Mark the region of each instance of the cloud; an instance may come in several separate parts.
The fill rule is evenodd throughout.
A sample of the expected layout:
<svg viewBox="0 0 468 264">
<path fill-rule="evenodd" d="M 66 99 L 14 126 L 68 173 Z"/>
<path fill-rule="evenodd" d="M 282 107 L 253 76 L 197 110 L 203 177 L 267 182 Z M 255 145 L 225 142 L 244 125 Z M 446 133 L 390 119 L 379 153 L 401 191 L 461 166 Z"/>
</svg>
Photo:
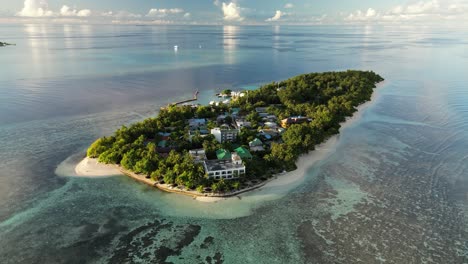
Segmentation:
<svg viewBox="0 0 468 264">
<path fill-rule="evenodd" d="M 271 22 L 280 20 L 283 14 L 284 13 L 279 10 L 276 10 L 275 15 L 273 17 L 269 18 L 265 21 L 270 22 Z"/>
<path fill-rule="evenodd" d="M 220 6 L 220 4 L 221 4 L 219 0 L 216 0 L 212 3 L 216 6 Z"/>
<path fill-rule="evenodd" d="M 147 15 L 149 17 L 163 17 L 169 15 L 184 13 L 184 10 L 180 8 L 164 9 L 160 9 L 152 8 L 154 9 L 150 9 Z"/>
<path fill-rule="evenodd" d="M 129 19 L 140 18 L 143 16 L 139 14 L 136 14 L 123 10 L 115 12 L 113 11 L 109 11 L 101 14 L 101 16 L 106 17 L 110 17 L 118 19 Z"/>
<path fill-rule="evenodd" d="M 440 3 L 436 0 L 425 2 L 421 1 L 411 5 L 406 6 L 406 13 L 411 14 L 424 14 L 436 12 L 440 7 Z"/>
<path fill-rule="evenodd" d="M 60 10 L 60 14 L 61 16 L 74 17 L 74 16 L 81 17 L 89 17 L 91 14 L 91 10 L 87 9 L 79 10 L 73 9 L 71 8 L 66 5 L 64 5 Z"/>
<path fill-rule="evenodd" d="M 400 5 L 393 7 L 386 11 L 377 11 L 371 8 L 366 11 L 357 10 L 357 11 L 348 15 L 345 19 L 347 21 L 356 21 L 364 22 L 368 21 L 387 22 L 416 21 L 430 21 L 453 20 L 466 20 L 468 17 L 468 0 L 449 0 L 441 2 L 437 0 L 429 0 L 427 1 L 421 1 L 406 5 Z"/>
<path fill-rule="evenodd" d="M 295 6 L 291 3 L 286 3 L 288 4 L 285 4 L 284 8 L 289 9 L 293 8 Z"/>
<path fill-rule="evenodd" d="M 27 17 L 49 17 L 54 15 L 52 11 L 48 10 L 48 5 L 46 1 L 44 0 L 25 0 L 24 3 L 23 9 L 19 12 L 17 14 L 18 16 Z"/>
<path fill-rule="evenodd" d="M 381 16 L 378 14 L 376 10 L 372 8 L 369 8 L 368 10 L 364 12 L 360 10 L 358 10 L 355 12 L 350 14 L 345 20 L 352 21 L 366 21 L 373 20 Z"/>
<path fill-rule="evenodd" d="M 244 19 L 245 18 L 241 16 L 241 9 L 236 3 L 232 2 L 231 2 L 228 4 L 227 4 L 223 2 L 222 5 L 222 9 L 224 16 L 224 20 L 229 21 L 243 21 Z"/>
</svg>

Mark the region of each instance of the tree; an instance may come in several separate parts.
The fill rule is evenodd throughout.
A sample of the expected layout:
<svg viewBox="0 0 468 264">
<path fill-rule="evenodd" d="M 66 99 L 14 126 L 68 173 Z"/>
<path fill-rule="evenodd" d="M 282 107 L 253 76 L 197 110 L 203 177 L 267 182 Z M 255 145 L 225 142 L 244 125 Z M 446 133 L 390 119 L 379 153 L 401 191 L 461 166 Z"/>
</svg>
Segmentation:
<svg viewBox="0 0 468 264">
<path fill-rule="evenodd" d="M 196 191 L 200 193 L 204 193 L 204 186 L 202 185 L 198 185 L 196 189 Z"/>
</svg>

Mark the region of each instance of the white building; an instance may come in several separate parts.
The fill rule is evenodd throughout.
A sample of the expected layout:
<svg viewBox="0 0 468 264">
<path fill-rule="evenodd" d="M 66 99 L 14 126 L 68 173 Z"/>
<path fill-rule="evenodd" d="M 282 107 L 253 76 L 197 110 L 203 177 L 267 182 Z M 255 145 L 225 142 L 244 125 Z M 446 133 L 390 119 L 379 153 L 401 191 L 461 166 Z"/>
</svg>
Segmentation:
<svg viewBox="0 0 468 264">
<path fill-rule="evenodd" d="M 211 130 L 211 134 L 214 135 L 214 136 L 218 142 L 223 143 L 228 142 L 232 142 L 236 140 L 239 132 L 237 129 L 233 129 L 229 128 L 226 126 L 221 126 L 223 127 L 219 127 L 212 129 Z"/>
<path fill-rule="evenodd" d="M 245 174 L 246 170 L 245 166 L 243 164 L 241 159 L 237 153 L 232 153 L 232 157 L 231 160 L 208 160 L 204 161 L 204 167 L 205 171 L 209 178 L 216 179 L 235 179 L 240 177 L 240 176 Z"/>
</svg>

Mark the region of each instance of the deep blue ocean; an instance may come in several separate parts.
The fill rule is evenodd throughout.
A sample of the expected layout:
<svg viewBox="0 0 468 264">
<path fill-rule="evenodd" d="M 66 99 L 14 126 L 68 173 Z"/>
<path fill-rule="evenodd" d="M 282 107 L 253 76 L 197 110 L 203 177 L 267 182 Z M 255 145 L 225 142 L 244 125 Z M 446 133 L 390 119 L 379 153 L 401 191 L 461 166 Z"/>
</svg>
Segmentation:
<svg viewBox="0 0 468 264">
<path fill-rule="evenodd" d="M 53 25 L 0 25 L 0 40 L 17 45 L 0 48 L 0 184 L 0 263 L 367 263 L 468 263 L 468 30 L 464 28 L 367 25 L 355 26 L 174 26 Z M 195 90 L 201 91 L 202 102 L 207 102 L 212 94 L 223 89 L 252 89 L 260 85 L 304 73 L 343 70 L 347 69 L 373 70 L 386 79 L 376 90 L 375 99 L 352 125 L 344 128 L 326 157 L 302 173 L 305 177 L 287 187 L 279 186 L 247 194 L 240 199 L 210 203 L 201 203 L 190 198 L 160 192 L 123 176 L 94 179 L 68 176 L 95 138 L 110 134 L 119 127 L 155 115 L 160 107 L 175 100 L 191 97 Z"/>
</svg>

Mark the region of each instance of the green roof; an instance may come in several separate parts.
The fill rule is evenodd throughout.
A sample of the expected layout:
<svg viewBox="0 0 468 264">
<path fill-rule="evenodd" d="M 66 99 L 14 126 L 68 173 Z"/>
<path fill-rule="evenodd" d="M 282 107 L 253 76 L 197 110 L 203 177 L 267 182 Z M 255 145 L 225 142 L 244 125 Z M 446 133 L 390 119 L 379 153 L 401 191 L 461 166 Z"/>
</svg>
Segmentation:
<svg viewBox="0 0 468 264">
<path fill-rule="evenodd" d="M 235 151 L 242 159 L 247 158 L 247 159 L 251 159 L 252 157 L 251 153 L 245 148 L 243 147 L 238 147 L 240 148 L 236 148 Z"/>
<path fill-rule="evenodd" d="M 257 138 L 254 139 L 254 140 L 249 143 L 249 145 L 254 146 L 263 146 L 263 144 L 261 140 Z"/>
<path fill-rule="evenodd" d="M 231 153 L 228 151 L 224 149 L 220 149 L 216 151 L 216 155 L 219 161 L 220 160 L 230 160 L 231 158 Z"/>
<path fill-rule="evenodd" d="M 163 148 L 165 148 L 166 147 L 168 142 L 165 140 L 163 140 L 158 143 L 158 147 Z"/>
</svg>

